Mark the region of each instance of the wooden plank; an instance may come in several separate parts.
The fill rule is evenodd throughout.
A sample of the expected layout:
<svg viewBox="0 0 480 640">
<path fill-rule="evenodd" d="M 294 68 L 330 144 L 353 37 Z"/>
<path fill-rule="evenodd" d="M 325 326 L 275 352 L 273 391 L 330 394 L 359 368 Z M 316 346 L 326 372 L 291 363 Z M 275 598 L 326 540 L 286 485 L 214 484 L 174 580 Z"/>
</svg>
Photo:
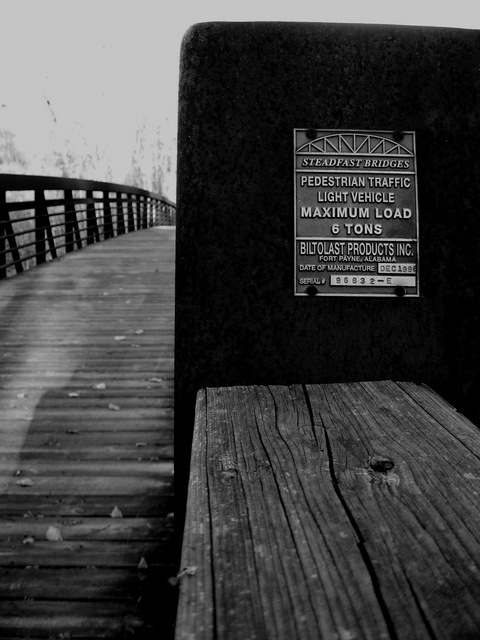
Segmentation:
<svg viewBox="0 0 480 640">
<path fill-rule="evenodd" d="M 106 496 L 88 495 L 75 496 L 65 495 L 47 496 L 23 495 L 20 501 L 17 496 L 7 495 L 2 496 L 1 503 L 1 517 L 36 517 L 40 518 L 49 517 L 53 518 L 74 517 L 109 517 L 115 506 L 119 507 L 124 517 L 146 517 L 163 516 L 174 511 L 173 496 L 173 487 L 152 499 L 152 496 L 126 495 Z"/>
<path fill-rule="evenodd" d="M 81 443 L 73 448 L 56 446 L 54 441 L 50 444 L 43 442 L 43 446 L 36 447 L 30 446 L 22 448 L 20 458 L 18 443 L 14 443 L 9 446 L 0 446 L 0 458 L 8 460 L 10 465 L 12 457 L 18 461 L 30 462 L 36 460 L 93 460 L 97 461 L 122 460 L 128 461 L 133 460 L 139 461 L 144 460 L 156 461 L 161 460 L 172 460 L 174 456 L 173 443 L 168 444 L 146 443 L 140 433 L 142 447 L 137 447 L 137 442 L 124 445 L 120 444 L 102 444 L 95 446 L 95 442 L 87 443 Z"/>
<path fill-rule="evenodd" d="M 135 415 L 143 416 L 148 412 L 157 417 L 165 416 L 165 409 L 172 409 L 173 403 L 170 398 L 163 398 L 147 397 L 141 392 L 138 397 L 126 397 L 119 394 L 115 396 L 92 397 L 88 395 L 82 395 L 79 391 L 74 391 L 77 395 L 71 398 L 67 392 L 60 399 L 56 394 L 51 397 L 42 397 L 39 405 L 34 397 L 30 402 L 27 394 L 20 394 L 27 396 L 23 398 L 12 398 L 1 404 L 6 408 L 2 412 L 2 419 L 7 420 L 9 413 L 19 413 L 23 410 L 29 410 L 31 404 L 35 403 L 35 411 L 39 413 L 52 414 L 59 410 L 65 412 L 65 406 L 71 414 L 108 410 L 110 403 L 116 401 L 116 405 L 123 416 L 122 408 L 126 411 L 135 411 Z"/>
<path fill-rule="evenodd" d="M 188 638 L 194 628 L 203 630 L 198 638 L 228 637 L 297 638 L 329 638 L 347 636 L 352 628 L 359 628 L 363 638 L 389 637 L 369 573 L 363 571 L 363 561 L 358 549 L 358 538 L 332 487 L 326 447 L 313 437 L 308 406 L 300 387 L 282 388 L 237 387 L 207 390 L 206 415 L 200 415 L 196 425 L 195 446 L 200 447 L 199 438 L 206 437 L 206 449 L 203 460 L 208 474 L 206 481 L 196 477 L 198 466 L 192 468 L 189 498 L 189 516 L 181 567 L 197 566 L 195 575 L 186 574 L 181 583 L 181 598 L 179 607 L 178 638 Z M 192 529 L 192 516 L 206 499 L 210 516 L 210 547 L 203 545 L 201 555 L 195 551 L 205 533 L 199 525 Z M 187 607 L 182 598 L 185 589 L 198 591 L 187 596 L 187 603 L 205 599 L 215 603 L 215 613 L 206 620 L 202 611 L 197 622 L 195 607 Z M 210 566 L 199 563 L 201 556 L 209 552 Z M 214 576 L 213 593 L 208 590 L 210 573 Z"/>
<path fill-rule="evenodd" d="M 111 496 L 122 495 L 137 495 L 141 492 L 145 495 L 155 496 L 171 484 L 170 480 L 147 477 L 141 477 L 103 476 L 99 473 L 96 477 L 84 476 L 80 479 L 74 476 L 36 476 L 32 478 L 22 477 L 13 477 L 0 478 L 0 488 L 13 496 L 36 495 L 40 496 L 47 494 L 52 496 L 59 495 L 107 495 Z M 31 485 L 20 484 L 31 481 Z"/>
<path fill-rule="evenodd" d="M 136 449 L 136 443 L 141 442 L 151 446 L 161 447 L 172 443 L 172 434 L 164 431 L 156 432 L 148 431 L 113 431 L 99 430 L 95 432 L 82 432 L 75 430 L 75 424 L 73 420 L 71 426 L 67 421 L 63 431 L 37 432 L 29 433 L 23 438 L 21 434 L 7 433 L 2 435 L 2 441 L 0 445 L 0 451 L 11 451 L 11 447 L 25 445 L 25 449 L 62 447 L 70 449 L 107 446 L 131 446 Z"/>
<path fill-rule="evenodd" d="M 93 571 L 86 569 L 82 571 L 69 568 L 42 568 L 38 567 L 22 568 L 0 568 L 0 599 L 16 600 L 25 598 L 31 599 L 69 601 L 78 600 L 80 593 L 82 601 L 105 601 L 105 597 L 114 601 L 136 601 L 151 590 L 155 590 L 160 598 L 168 588 L 168 581 L 171 576 L 169 568 L 153 566 L 145 570 L 118 568 L 104 568 L 98 567 Z"/>
<path fill-rule="evenodd" d="M 42 633 L 43 638 L 52 636 L 59 638 L 78 637 L 111 638 L 126 637 L 140 632 L 146 626 L 140 617 L 137 606 L 125 607 L 124 603 L 109 603 L 63 602 L 61 606 L 57 601 L 50 602 L 41 600 L 25 601 L 21 602 L 6 600 L 0 602 L 0 636 L 4 638 L 6 634 L 18 633 L 21 638 L 29 637 L 33 633 Z"/>
<path fill-rule="evenodd" d="M 85 382 L 71 383 L 68 385 L 60 387 L 54 387 L 49 389 L 49 397 L 51 402 L 60 401 L 65 401 L 65 397 L 69 397 L 69 393 L 78 393 L 83 399 L 91 402 L 95 399 L 99 399 L 121 397 L 127 401 L 139 399 L 148 399 L 160 404 L 172 399 L 172 389 L 166 388 L 165 383 L 151 382 L 146 381 L 137 381 L 136 384 L 132 384 L 121 387 L 119 385 L 110 383 L 105 389 L 95 388 L 99 383 L 97 382 L 93 385 L 86 385 Z M 2 386 L 0 393 L 0 402 L 4 403 L 13 397 L 18 399 L 17 388 Z M 35 387 L 35 389 L 42 389 L 42 387 Z M 27 392 L 25 398 L 29 397 Z"/>
<path fill-rule="evenodd" d="M 118 372 L 112 376 L 106 377 L 104 373 L 102 378 L 92 381 L 90 375 L 91 374 L 78 372 L 76 377 L 75 384 L 76 387 L 87 389 L 93 384 L 105 383 L 112 392 L 115 393 L 120 390 L 128 392 L 139 387 L 148 389 L 150 385 L 153 389 L 166 390 L 170 393 L 173 389 L 173 381 L 166 371 L 162 371 L 161 373 L 147 377 L 143 376 L 136 379 L 132 379 L 131 372 Z M 44 385 L 29 370 L 23 374 L 18 374 L 14 379 L 10 379 L 10 375 L 3 370 L 0 373 L 0 385 L 2 389 L 18 390 L 29 389 L 43 389 Z M 45 375 L 46 380 L 54 391 L 61 388 L 74 390 L 71 386 L 71 381 L 53 371 L 50 375 Z M 67 386 L 63 386 L 67 381 Z"/>
<path fill-rule="evenodd" d="M 77 478 L 90 476 L 115 477 L 121 476 L 157 479 L 169 481 L 173 475 L 174 466 L 173 461 L 131 460 L 103 460 L 100 465 L 91 461 L 79 460 L 60 461 L 55 459 L 41 460 L 36 459 L 31 461 L 6 459 L 0 458 L 0 478 L 13 477 L 20 481 L 24 477 L 34 478 L 47 476 L 60 477 L 65 476 Z M 143 448 L 143 443 L 139 442 L 139 449 Z"/>
<path fill-rule="evenodd" d="M 102 542 L 88 541 L 69 541 L 51 542 L 44 540 L 39 540 L 31 545 L 26 545 L 22 542 L 13 540 L 7 543 L 3 543 L 0 552 L 0 566 L 9 567 L 41 566 L 48 567 L 112 567 L 137 567 L 143 558 L 150 565 L 166 565 L 165 557 L 168 546 L 169 536 L 165 535 L 164 539 L 160 538 L 154 541 L 143 541 L 133 544 L 129 541 Z M 77 595 L 81 600 L 81 594 Z"/>
<path fill-rule="evenodd" d="M 9 541 L 17 540 L 24 543 L 25 538 L 33 538 L 32 545 L 36 541 L 45 541 L 47 529 L 52 526 L 60 530 L 63 540 L 67 541 L 80 540 L 110 540 L 115 541 L 138 540 L 154 540 L 163 536 L 167 532 L 171 533 L 173 529 L 173 518 L 169 517 L 146 518 L 142 517 L 132 518 L 125 517 L 113 518 L 78 517 L 74 518 L 55 518 L 47 517 L 37 518 L 33 517 L 11 518 L 0 517 L 0 540 Z"/>
<path fill-rule="evenodd" d="M 50 417 L 36 416 L 33 422 L 25 417 L 16 417 L 9 419 L 0 419 L 0 432 L 2 436 L 7 434 L 24 433 L 34 428 L 36 434 L 42 433 L 63 432 L 72 434 L 76 431 L 87 432 L 99 432 L 113 430 L 140 433 L 150 431 L 167 434 L 171 429 L 171 416 L 163 416 L 159 418 L 146 418 L 133 420 L 117 412 L 114 421 L 110 418 L 101 420 L 97 418 L 93 421 L 81 415 L 75 415 L 74 419 L 70 418 L 66 426 L 64 416 Z"/>
<path fill-rule="evenodd" d="M 202 390 L 198 397 L 186 530 L 182 556 L 177 639 L 226 637 L 297 638 L 392 638 L 396 640 L 474 638 L 480 626 L 480 509 L 477 486 L 480 481 L 480 432 L 430 390 L 408 383 L 379 382 L 281 387 L 237 387 Z"/>
</svg>

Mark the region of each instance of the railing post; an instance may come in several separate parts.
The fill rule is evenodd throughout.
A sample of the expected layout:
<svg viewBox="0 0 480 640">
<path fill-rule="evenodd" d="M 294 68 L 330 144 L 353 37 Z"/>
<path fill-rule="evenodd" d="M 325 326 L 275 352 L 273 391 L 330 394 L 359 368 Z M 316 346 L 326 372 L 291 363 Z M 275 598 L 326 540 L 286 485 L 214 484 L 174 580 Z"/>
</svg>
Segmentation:
<svg viewBox="0 0 480 640">
<path fill-rule="evenodd" d="M 64 192 L 65 203 L 64 207 L 65 225 L 65 248 L 67 253 L 74 250 L 74 243 L 76 240 L 77 249 L 81 249 L 82 245 L 80 233 L 77 220 L 76 211 L 73 199 L 73 194 L 71 189 L 66 189 Z"/>
<path fill-rule="evenodd" d="M 131 232 L 135 231 L 135 222 L 134 218 L 133 201 L 133 194 L 129 193 L 131 194 L 128 194 L 128 231 Z"/>
<path fill-rule="evenodd" d="M 104 225 L 104 239 L 108 239 L 114 236 L 114 232 L 113 225 L 110 202 L 109 193 L 108 191 L 103 191 L 103 203 Z"/>
<path fill-rule="evenodd" d="M 98 226 L 97 222 L 96 211 L 93 196 L 93 190 L 86 190 L 86 198 L 87 202 L 86 206 L 87 226 L 87 245 L 91 245 L 95 242 L 99 242 L 100 238 Z"/>
<path fill-rule="evenodd" d="M 137 193 L 137 195 L 135 195 L 135 230 L 139 230 L 141 226 L 141 212 L 140 201 L 140 197 Z"/>
<path fill-rule="evenodd" d="M 43 189 L 35 189 L 35 247 L 36 261 L 37 265 L 46 262 L 46 245 L 45 241 L 46 225 L 48 218 L 48 212 L 46 206 L 44 193 Z"/>
<path fill-rule="evenodd" d="M 155 213 L 156 201 L 154 198 L 150 197 L 149 202 L 149 227 L 151 227 L 154 225 Z"/>
<path fill-rule="evenodd" d="M 3 241 L 8 240 L 13 265 L 15 265 L 16 273 L 20 273 L 24 271 L 19 251 L 16 243 L 16 239 L 6 203 L 6 195 L 4 190 L 3 192 L 3 198 L 1 202 L 0 218 L 3 231 Z M 5 264 L 6 262 L 6 244 L 5 246 Z"/>
<path fill-rule="evenodd" d="M 0 279 L 6 278 L 6 231 L 5 222 L 7 213 L 6 208 L 6 193 L 4 189 L 0 193 Z"/>
<path fill-rule="evenodd" d="M 145 203 L 145 200 L 143 196 L 139 195 L 137 195 L 137 230 L 140 229 L 144 228 Z"/>
<path fill-rule="evenodd" d="M 151 225 L 154 226 L 156 225 L 156 221 L 158 204 L 158 199 L 156 198 L 152 198 L 152 216 Z"/>
<path fill-rule="evenodd" d="M 150 198 L 147 196 L 142 196 L 143 206 L 143 225 L 142 225 L 144 229 L 148 229 L 148 211 Z"/>
<path fill-rule="evenodd" d="M 50 219 L 43 189 L 35 189 L 35 231 L 36 241 L 35 245 L 36 259 L 36 263 L 39 264 L 46 262 L 46 238 L 48 241 L 48 246 L 52 259 L 56 259 L 57 255 L 55 241 L 50 223 Z"/>
<path fill-rule="evenodd" d="M 136 230 L 137 230 L 141 229 L 142 225 L 142 207 L 141 196 L 137 194 L 135 197 L 136 199 Z"/>
<path fill-rule="evenodd" d="M 117 231 L 118 235 L 125 234 L 125 224 L 124 215 L 123 202 L 122 193 L 117 192 L 116 199 L 117 221 Z"/>
</svg>

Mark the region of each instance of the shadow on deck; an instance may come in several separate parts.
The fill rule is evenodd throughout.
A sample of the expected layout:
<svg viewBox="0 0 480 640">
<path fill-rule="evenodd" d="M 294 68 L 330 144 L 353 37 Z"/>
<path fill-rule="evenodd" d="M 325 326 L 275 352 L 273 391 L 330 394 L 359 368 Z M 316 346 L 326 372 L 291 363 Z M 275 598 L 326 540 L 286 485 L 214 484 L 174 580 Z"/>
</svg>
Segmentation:
<svg viewBox="0 0 480 640">
<path fill-rule="evenodd" d="M 160 227 L 122 236 L 72 254 L 1 283 L 0 288 L 0 523 L 0 638 L 90 638 L 111 637 L 172 638 L 176 593 L 168 581 L 175 572 L 173 546 L 173 354 L 174 320 L 174 227 Z"/>
</svg>

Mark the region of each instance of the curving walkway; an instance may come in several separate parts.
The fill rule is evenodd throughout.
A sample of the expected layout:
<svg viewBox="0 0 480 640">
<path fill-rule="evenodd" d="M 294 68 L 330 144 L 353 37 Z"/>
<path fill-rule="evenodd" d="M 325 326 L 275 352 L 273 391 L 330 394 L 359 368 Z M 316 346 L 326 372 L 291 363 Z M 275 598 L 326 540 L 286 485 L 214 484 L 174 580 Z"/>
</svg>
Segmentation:
<svg viewBox="0 0 480 640">
<path fill-rule="evenodd" d="M 167 580 L 173 573 L 173 356 L 174 322 L 174 227 L 159 227 L 121 236 L 87 248 L 0 283 L 0 638 L 171 638 L 176 595 Z"/>
</svg>

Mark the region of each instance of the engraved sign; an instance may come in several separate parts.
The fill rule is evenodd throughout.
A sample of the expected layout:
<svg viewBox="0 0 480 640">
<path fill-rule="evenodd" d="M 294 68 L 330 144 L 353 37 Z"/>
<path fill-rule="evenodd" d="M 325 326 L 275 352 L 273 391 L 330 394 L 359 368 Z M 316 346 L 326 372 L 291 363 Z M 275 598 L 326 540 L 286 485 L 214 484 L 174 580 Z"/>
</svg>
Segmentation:
<svg viewBox="0 0 480 640">
<path fill-rule="evenodd" d="M 415 132 L 294 129 L 295 179 L 295 296 L 419 296 L 418 275 L 418 218 L 415 139 Z"/>
</svg>

